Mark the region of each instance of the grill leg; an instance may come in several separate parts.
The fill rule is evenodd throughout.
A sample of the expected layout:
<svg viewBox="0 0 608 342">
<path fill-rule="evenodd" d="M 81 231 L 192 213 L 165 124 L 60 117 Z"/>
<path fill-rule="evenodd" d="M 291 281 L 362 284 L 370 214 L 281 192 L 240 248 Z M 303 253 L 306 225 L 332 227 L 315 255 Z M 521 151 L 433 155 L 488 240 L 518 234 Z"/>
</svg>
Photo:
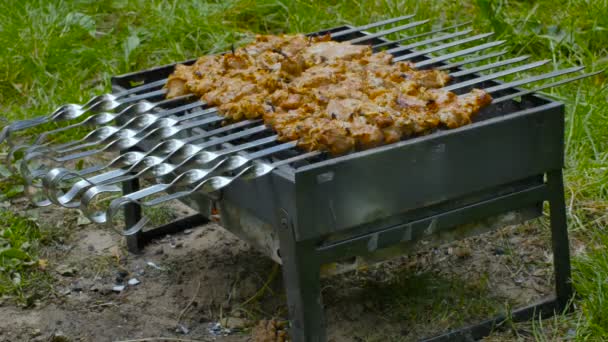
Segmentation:
<svg viewBox="0 0 608 342">
<path fill-rule="evenodd" d="M 133 203 L 127 204 L 124 209 L 124 212 L 126 227 L 130 227 L 137 223 L 141 219 L 142 215 L 142 211 L 140 206 Z M 128 251 L 132 253 L 138 253 L 143 249 L 144 245 L 143 236 L 141 232 L 137 233 L 126 237 L 127 247 Z M 129 181 L 122 183 L 123 191 L 124 194 L 128 194 L 139 190 L 140 188 L 139 179 L 134 179 Z"/>
<path fill-rule="evenodd" d="M 557 307 L 560 311 L 565 309 L 573 294 L 571 279 L 571 270 L 567 224 L 566 217 L 563 178 L 563 173 L 560 168 L 559 170 L 553 171 L 547 173 L 547 184 L 549 188 L 550 220 L 552 236 L 552 249 L 553 251 Z"/>
<path fill-rule="evenodd" d="M 284 238 L 286 234 L 282 234 L 280 248 L 283 267 L 283 274 L 287 297 L 291 327 L 290 332 L 293 342 L 326 342 L 324 317 L 320 287 L 320 264 L 315 254 L 314 244 L 308 243 L 296 243 L 291 236 Z"/>
</svg>

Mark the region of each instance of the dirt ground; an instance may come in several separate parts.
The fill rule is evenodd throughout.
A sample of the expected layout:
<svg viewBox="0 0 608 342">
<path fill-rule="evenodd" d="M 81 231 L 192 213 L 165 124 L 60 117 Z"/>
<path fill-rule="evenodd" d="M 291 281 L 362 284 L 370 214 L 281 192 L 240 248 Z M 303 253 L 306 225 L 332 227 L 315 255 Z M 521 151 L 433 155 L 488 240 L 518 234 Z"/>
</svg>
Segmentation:
<svg viewBox="0 0 608 342">
<path fill-rule="evenodd" d="M 33 208 L 24 200 L 16 200 L 12 205 L 43 222 L 43 227 L 65 231 L 65 241 L 45 248 L 42 258 L 48 259 L 48 270 L 54 279 L 52 292 L 29 309 L 20 307 L 10 300 L 0 301 L 0 341 L 279 341 L 259 337 L 263 320 L 273 320 L 271 325 L 283 326 L 286 316 L 285 299 L 280 270 L 274 263 L 216 224 L 208 224 L 154 242 L 139 255 L 127 254 L 122 237 L 86 221 L 75 211 Z M 407 341 L 442 332 L 484 318 L 488 313 L 503 310 L 505 303 L 530 303 L 551 293 L 551 257 L 547 229 L 537 222 L 505 228 L 491 233 L 397 259 L 376 267 L 323 280 L 323 294 L 330 341 Z M 496 333 L 491 339 L 495 341 L 526 340 L 530 335 L 524 332 L 517 337 L 511 332 Z M 176 205 L 170 209 L 178 216 L 188 215 L 188 207 Z M 122 291 L 114 286 L 128 284 Z M 490 305 L 490 311 L 481 308 Z"/>
</svg>

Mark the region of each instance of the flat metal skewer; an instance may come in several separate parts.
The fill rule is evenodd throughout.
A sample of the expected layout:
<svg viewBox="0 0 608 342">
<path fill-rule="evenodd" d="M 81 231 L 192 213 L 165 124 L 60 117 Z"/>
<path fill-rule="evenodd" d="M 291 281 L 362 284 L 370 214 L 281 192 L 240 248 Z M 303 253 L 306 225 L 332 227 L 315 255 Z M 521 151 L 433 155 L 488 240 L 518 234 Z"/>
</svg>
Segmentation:
<svg viewBox="0 0 608 342">
<path fill-rule="evenodd" d="M 483 38 L 490 34 L 484 34 L 473 37 L 455 42 L 453 42 L 436 47 L 432 49 L 442 49 L 442 48 L 454 46 L 461 43 Z M 104 135 L 99 139 L 91 143 L 102 143 L 113 137 L 118 136 L 123 133 L 125 129 L 131 129 L 129 128 L 124 128 L 112 132 L 108 135 Z M 75 150 L 79 148 L 85 148 L 90 146 L 90 144 L 86 143 L 78 148 L 72 148 L 71 151 Z M 87 136 L 85 140 L 90 142 L 90 136 Z M 417 55 L 421 52 L 416 52 Z"/>
<path fill-rule="evenodd" d="M 255 163 L 249 167 L 245 168 L 236 175 L 232 177 L 216 176 L 201 182 L 191 190 L 171 195 L 148 202 L 143 202 L 138 199 L 138 194 L 133 193 L 113 200 L 108 208 L 107 212 L 98 212 L 96 218 L 103 223 L 104 222 L 110 227 L 115 230 L 120 234 L 125 236 L 132 235 L 143 229 L 149 220 L 144 216 L 139 222 L 125 230 L 118 230 L 114 224 L 113 219 L 123 206 L 130 204 L 137 204 L 143 206 L 152 206 L 189 195 L 202 190 L 206 187 L 211 187 L 204 192 L 212 192 L 229 185 L 235 180 L 243 177 L 248 174 L 260 175 L 254 178 L 260 177 L 283 165 L 315 157 L 322 153 L 315 151 L 296 156 L 292 158 L 270 164 Z"/>
<path fill-rule="evenodd" d="M 334 33 L 330 33 L 331 37 L 334 38 L 341 37 L 353 33 L 363 31 L 368 29 L 386 25 L 400 21 L 407 20 L 412 18 L 416 15 L 406 15 L 381 21 L 352 28 L 341 31 Z"/>
<path fill-rule="evenodd" d="M 419 41 L 406 45 L 400 46 L 390 49 L 386 50 L 385 52 L 393 54 L 403 51 L 408 50 L 415 48 L 433 43 L 450 39 L 465 35 L 470 33 L 474 30 L 470 29 L 463 30 L 454 32 L 444 35 L 431 38 L 425 40 Z"/>
<path fill-rule="evenodd" d="M 495 104 L 509 100 L 519 97 L 535 93 L 545 89 L 551 88 L 555 87 L 578 80 L 596 75 L 601 73 L 606 70 L 595 71 L 597 72 L 588 73 L 569 78 L 550 83 L 540 86 L 533 88 L 535 89 L 526 90 L 496 98 L 491 103 Z"/>
<path fill-rule="evenodd" d="M 523 71 L 531 69 L 547 64 L 551 60 L 545 60 L 541 61 L 535 62 L 516 67 L 491 74 L 487 75 L 481 76 L 477 78 L 451 85 L 443 88 L 445 90 L 452 91 L 468 87 L 486 81 L 495 79 L 504 76 Z"/>
<path fill-rule="evenodd" d="M 63 105 L 58 108 L 49 115 L 35 118 L 18 121 L 12 123 L 4 127 L 0 134 L 0 143 L 7 139 L 11 133 L 22 130 L 35 127 L 50 121 L 61 121 L 73 119 L 79 116 L 90 109 L 95 108 L 102 110 L 110 110 L 106 106 L 118 101 L 121 98 L 146 90 L 151 89 L 164 84 L 163 80 L 159 80 L 151 83 L 139 86 L 113 94 L 109 93 L 93 97 L 83 105 L 73 104 L 69 104 Z"/>
<path fill-rule="evenodd" d="M 410 23 L 378 32 L 349 40 L 350 44 L 358 44 L 370 40 L 387 35 L 398 32 L 413 28 L 427 23 L 431 20 L 425 19 L 427 20 L 423 20 Z"/>
<path fill-rule="evenodd" d="M 558 70 L 551 72 L 539 75 L 529 77 L 525 79 L 520 80 L 516 80 L 506 83 L 494 86 L 486 89 L 486 92 L 490 92 L 489 93 L 511 88 L 530 83 L 545 79 L 554 77 L 562 75 L 579 71 L 584 69 L 584 66 L 580 66 L 578 67 L 574 67 L 566 69 Z"/>
<path fill-rule="evenodd" d="M 480 34 L 451 42 L 436 46 L 428 48 L 424 50 L 413 52 L 409 54 L 403 55 L 396 58 L 395 57 L 395 61 L 407 60 L 427 54 L 434 52 L 443 50 L 452 47 L 468 43 L 474 41 L 484 39 L 493 35 L 493 32 L 486 33 Z"/>
<path fill-rule="evenodd" d="M 160 103 L 154 104 L 146 103 L 147 106 L 145 110 L 141 110 L 135 111 L 130 107 L 124 110 L 120 115 L 113 117 L 106 113 L 100 117 L 96 117 L 93 121 L 98 121 L 100 120 L 107 121 L 111 118 L 115 120 L 116 118 L 121 116 L 128 112 L 128 114 L 139 113 L 143 113 L 147 112 L 153 108 L 165 102 L 161 101 Z M 155 96 L 166 92 L 165 88 L 155 92 L 143 94 L 133 98 L 129 98 L 128 101 L 131 102 L 143 98 L 147 96 Z M 44 133 L 35 140 L 34 144 L 38 143 L 43 139 L 50 134 L 65 130 L 66 128 L 56 130 L 52 131 L 45 134 Z M 16 148 L 14 148 L 12 152 L 7 155 L 11 158 L 16 152 L 25 148 L 25 145 L 21 145 Z M 71 128 L 77 127 L 86 124 L 90 122 L 86 119 L 85 122 L 78 123 L 68 126 Z M 70 142 L 69 145 L 74 145 L 74 142 Z M 204 105 L 204 103 L 200 101 L 200 105 Z M 139 104 L 134 105 L 138 108 Z M 169 99 L 164 101 L 170 101 Z"/>
<path fill-rule="evenodd" d="M 90 207 L 95 198 L 102 194 L 111 193 L 115 192 L 118 187 L 106 184 L 103 185 L 90 187 L 83 195 L 81 199 L 81 209 L 83 209 L 86 216 L 90 218 L 93 222 L 100 223 L 105 223 L 105 213 L 102 211 L 91 212 Z M 231 147 L 226 149 L 215 152 L 206 151 L 206 158 L 203 164 L 206 164 L 221 157 L 244 150 L 253 148 L 268 144 L 276 141 L 276 135 L 264 138 Z M 139 190 L 135 196 L 140 196 L 143 198 L 166 190 L 174 186 L 183 179 L 186 179 L 190 176 L 194 175 L 194 170 L 189 170 L 187 174 L 179 177 L 170 184 L 158 184 Z"/>
<path fill-rule="evenodd" d="M 158 127 L 150 131 L 143 130 L 138 132 L 146 132 L 142 137 L 128 129 L 115 131 L 108 135 L 118 139 L 111 141 L 101 148 L 82 151 L 63 156 L 58 156 L 47 151 L 37 151 L 29 153 L 24 157 L 20 166 L 21 174 L 28 183 L 32 182 L 31 174 L 35 174 L 31 169 L 29 164 L 36 160 L 48 160 L 63 165 L 69 161 L 76 160 L 91 156 L 108 151 L 121 151 L 132 147 L 146 140 L 155 139 L 162 139 L 169 138 L 189 129 L 224 120 L 224 117 L 215 116 L 204 119 L 191 123 L 175 127 L 174 126 Z M 107 141 L 109 136 L 107 136 L 102 140 Z M 73 152 L 76 150 L 71 150 L 68 152 Z M 118 132 L 123 134 L 114 134 Z M 92 145 L 98 145 L 97 142 Z"/>
<path fill-rule="evenodd" d="M 472 37 L 462 40 L 446 44 L 436 47 L 431 48 L 431 49 L 436 50 L 458 45 L 458 44 L 462 44 L 473 40 L 480 39 L 490 34 L 485 34 L 487 35 L 480 35 Z M 421 45 L 425 43 L 428 43 L 429 41 L 425 42 L 421 42 L 415 43 L 417 45 Z M 428 48 L 427 50 L 420 52 L 413 53 L 418 55 L 423 52 L 428 52 L 429 50 Z M 445 37 L 451 37 L 455 35 L 453 34 L 442 37 L 441 39 L 445 39 Z M 435 38 L 431 41 L 435 41 L 440 38 Z M 160 90 L 159 93 L 164 91 L 165 90 Z M 15 153 L 10 153 L 9 155 L 13 155 Z M 411 56 L 412 54 L 408 55 L 406 56 Z M 462 34 L 460 33 L 455 33 L 458 34 Z M 403 58 L 403 55 L 402 57 L 399 58 Z"/>
<path fill-rule="evenodd" d="M 110 150 L 123 149 L 133 146 L 144 140 L 148 140 L 164 138 L 174 135 L 183 130 L 195 127 L 199 124 L 208 124 L 211 119 L 207 119 L 200 122 L 196 122 L 190 125 L 186 125 L 186 127 L 178 128 L 174 131 L 169 128 L 163 127 L 164 131 L 158 132 L 154 134 L 149 133 L 138 139 L 131 137 L 142 134 L 147 128 L 143 129 L 137 133 L 128 133 L 130 129 L 125 127 L 112 132 L 110 134 L 103 137 L 102 142 L 107 141 L 112 137 L 126 135 L 126 137 L 113 142 L 100 149 L 79 153 L 59 158 L 56 158 L 48 153 L 37 153 L 34 155 L 26 155 L 22 163 L 22 172 L 25 178 L 29 180 L 28 174 L 33 174 L 29 167 L 29 163 L 36 159 L 49 159 L 59 163 L 65 164 L 65 162 L 90 156 L 94 154 Z M 444 88 L 446 91 L 450 87 L 456 87 L 461 84 L 470 85 L 518 71 L 537 66 L 543 64 L 537 62 L 529 65 L 511 69 L 498 73 L 473 80 L 467 81 Z M 521 59 L 514 59 L 493 64 L 500 66 L 519 61 Z M 62 152 L 73 152 L 77 148 L 73 148 Z M 80 146 L 90 147 L 89 143 Z M 218 116 L 218 121 L 222 118 Z M 460 73 L 462 75 L 467 73 Z"/>
<path fill-rule="evenodd" d="M 217 154 L 212 152 L 202 151 L 192 155 L 182 162 L 180 165 L 176 166 L 171 165 L 167 171 L 163 172 L 164 175 L 174 172 L 178 170 L 188 170 L 184 172 L 196 172 L 191 168 L 197 166 L 201 164 L 201 156 L 209 154 L 214 158 L 203 158 L 202 164 L 206 164 L 213 160 L 217 159 Z M 256 127 L 260 129 L 260 131 L 253 132 L 256 133 L 266 130 L 265 126 L 261 125 Z M 125 180 L 123 179 L 115 179 L 111 182 L 116 183 Z M 243 136 L 242 132 L 239 132 L 239 138 Z M 137 178 L 143 175 L 139 174 L 135 176 Z M 157 178 L 160 176 L 158 172 L 156 174 Z M 196 161 L 196 163 L 192 164 L 192 160 Z M 164 165 L 156 165 L 156 167 L 160 167 Z M 230 135 L 224 138 L 232 137 Z M 241 145 L 235 146 L 240 148 Z M 177 177 L 181 180 L 180 176 Z M 244 136 L 253 134 L 247 134 Z M 165 189 L 161 190 L 164 191 Z"/>
<path fill-rule="evenodd" d="M 444 32 L 448 30 L 471 24 L 471 20 L 466 22 L 457 24 L 452 26 L 444 27 L 419 34 L 411 36 L 403 37 L 396 40 L 389 41 L 375 45 L 374 48 L 377 49 L 387 46 L 397 44 L 402 42 L 408 40 L 424 37 L 437 33 Z"/>
<path fill-rule="evenodd" d="M 56 168 L 48 171 L 42 180 L 46 196 L 44 201 L 36 203 L 37 206 L 46 206 L 52 203 L 65 207 L 71 208 L 80 206 L 80 201 L 73 201 L 88 187 L 111 183 L 116 183 L 115 179 L 126 175 L 142 166 L 155 168 L 150 172 L 154 175 L 162 175 L 162 166 L 155 166 L 167 162 L 171 158 L 176 158 L 184 159 L 200 150 L 227 142 L 230 139 L 214 139 L 202 145 L 190 145 L 191 142 L 215 136 L 232 130 L 237 129 L 259 122 L 261 120 L 246 120 L 197 135 L 184 140 L 174 139 L 166 140 L 156 145 L 146 153 L 131 151 L 117 157 L 109 163 L 103 166 L 90 168 L 78 171 L 64 168 Z M 67 192 L 63 193 L 60 188 L 63 180 L 71 180 L 75 178 L 79 179 Z M 83 177 L 90 174 L 113 168 L 114 167 L 128 167 L 128 169 L 113 169 L 107 172 L 88 178 Z"/>
<path fill-rule="evenodd" d="M 449 75 L 455 78 L 491 69 L 520 62 L 529 59 L 530 57 L 528 54 L 523 56 L 517 57 L 492 63 L 480 65 L 480 66 L 452 73 Z"/>
<path fill-rule="evenodd" d="M 4 127 L 0 132 L 0 143 L 9 138 L 11 133 L 39 126 L 52 121 L 63 121 L 75 119 L 87 112 L 107 111 L 116 107 L 112 107 L 120 98 L 146 90 L 165 85 L 166 79 L 156 81 L 129 89 L 113 94 L 109 93 L 96 96 L 92 98 L 83 105 L 73 104 L 62 105 L 49 115 L 31 119 L 14 122 Z M 334 38 L 343 36 L 348 34 L 405 20 L 412 18 L 415 15 L 406 15 L 373 23 L 340 31 L 332 34 Z"/>
<path fill-rule="evenodd" d="M 61 161 L 64 162 L 67 160 L 72 160 L 72 158 L 82 158 L 82 154 L 76 154 L 76 155 L 63 158 Z M 520 60 L 518 59 L 513 59 L 515 60 L 508 61 L 504 61 L 504 62 L 499 64 L 500 65 L 508 64 L 506 62 L 516 62 Z M 152 137 L 154 138 L 150 140 L 154 140 L 155 136 L 154 136 L 149 133 L 144 137 L 148 138 Z M 195 153 L 194 148 L 190 148 L 191 153 Z M 240 133 L 234 133 L 241 137 L 242 133 L 243 132 L 238 132 Z M 97 150 L 92 153 L 97 153 L 100 151 L 98 150 Z M 263 125 L 258 127 L 265 129 Z M 27 161 L 31 160 L 31 158 L 26 158 Z M 185 144 L 185 143 L 180 144 L 180 146 L 186 145 Z M 129 140 L 129 144 L 132 144 L 131 140 Z M 194 126 L 198 123 L 195 123 L 191 126 Z M 173 152 L 171 153 L 176 153 L 177 151 L 177 150 Z M 46 153 L 43 157 L 47 157 Z M 157 149 L 151 149 L 154 151 Z M 89 153 L 86 154 L 89 155 Z M 466 81 L 469 82 L 471 81 Z"/>
<path fill-rule="evenodd" d="M 430 65 L 447 60 L 457 57 L 463 56 L 474 53 L 504 44 L 506 42 L 503 40 L 499 40 L 472 47 L 467 49 L 461 50 L 451 53 L 436 57 L 430 58 L 430 59 L 415 63 L 415 67 L 419 68 Z"/>
<path fill-rule="evenodd" d="M 240 167 L 255 159 L 255 153 L 253 158 L 245 158 L 238 162 L 234 162 L 238 157 L 230 157 L 221 161 L 211 169 L 203 170 L 196 170 L 190 169 L 187 175 L 196 175 L 196 177 L 190 177 L 186 175 L 177 176 L 179 180 L 169 184 L 175 185 L 177 184 L 184 185 L 188 185 L 188 181 L 185 183 L 180 183 L 182 179 L 187 179 L 190 181 L 202 181 L 194 189 L 184 192 L 163 197 L 147 202 L 142 203 L 137 199 L 133 199 L 141 205 L 154 205 L 165 201 L 182 197 L 199 190 L 205 186 L 211 183 L 211 189 L 215 191 L 230 184 L 234 179 L 244 175 L 247 168 L 240 172 L 234 177 L 226 177 L 218 176 L 210 178 L 205 178 L 213 172 L 211 171 L 222 170 L 232 170 Z M 485 90 L 489 92 L 501 90 L 505 87 L 527 83 L 542 79 L 564 74 L 569 72 L 573 72 L 581 69 L 577 67 L 550 73 L 522 80 L 514 81 L 500 87 L 492 87 Z M 167 190 L 167 184 L 153 188 L 142 189 L 138 194 L 142 198 Z M 97 214 L 96 219 L 103 221 L 107 219 L 108 215 Z M 275 136 L 267 138 L 267 142 L 272 142 Z M 291 148 L 296 145 L 292 141 L 287 147 Z M 81 207 L 86 205 L 82 201 Z M 111 208 L 109 208 L 108 214 L 111 212 Z M 230 160 L 234 161 L 231 164 Z M 574 79 L 582 78 L 580 77 Z"/>
<path fill-rule="evenodd" d="M 217 176 L 209 178 L 206 176 L 201 177 L 198 184 L 191 189 L 160 197 L 154 199 L 146 202 L 140 201 L 144 196 L 127 199 L 129 195 L 113 200 L 108 209 L 106 216 L 110 218 L 108 222 L 112 221 L 112 217 L 117 213 L 117 205 L 123 206 L 125 202 L 132 203 L 144 206 L 154 206 L 169 201 L 189 196 L 198 191 L 202 191 L 206 193 L 217 191 L 231 184 L 237 178 L 248 179 L 257 178 L 269 173 L 273 169 L 272 164 L 256 160 L 254 161 L 258 166 L 259 170 L 264 170 L 261 172 L 255 172 L 247 178 L 247 172 L 256 167 L 252 165 L 242 170 L 236 175 L 232 177 Z M 574 67 L 528 78 L 507 83 L 500 86 L 484 89 L 489 93 L 528 83 L 569 73 L 581 70 L 581 67 Z M 576 77 L 563 80 L 537 88 L 542 89 L 563 84 L 587 77 L 599 74 L 604 70 L 596 72 L 580 75 Z M 228 159 L 234 157 L 230 157 L 224 160 L 229 166 L 225 167 L 226 171 L 231 171 L 245 165 L 252 160 L 244 158 L 241 163 L 236 163 L 231 165 Z M 505 99 L 534 92 L 534 90 L 529 90 L 506 96 Z M 127 233 L 133 234 L 137 228 L 126 229 Z M 217 164 L 215 170 L 219 169 Z M 203 189 L 207 186 L 209 188 Z"/>
<path fill-rule="evenodd" d="M 446 70 L 455 68 L 460 67 L 464 65 L 474 63 L 492 58 L 501 56 L 507 53 L 509 51 L 505 50 L 504 50 L 497 52 L 474 57 L 460 61 L 455 62 L 435 67 L 436 70 Z"/>
</svg>

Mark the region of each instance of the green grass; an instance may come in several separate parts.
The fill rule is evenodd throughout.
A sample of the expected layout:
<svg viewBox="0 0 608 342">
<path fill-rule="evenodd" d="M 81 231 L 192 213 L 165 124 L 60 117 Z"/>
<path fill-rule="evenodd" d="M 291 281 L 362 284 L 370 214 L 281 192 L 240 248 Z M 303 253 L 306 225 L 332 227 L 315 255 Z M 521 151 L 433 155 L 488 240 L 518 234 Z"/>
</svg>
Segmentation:
<svg viewBox="0 0 608 342">
<path fill-rule="evenodd" d="M 36 222 L 32 220 L 3 209 L 0 212 L 0 249 L 0 295 L 14 298 L 21 304 L 30 305 L 43 295 L 43 291 L 48 289 L 48 278 L 46 273 L 39 271 L 41 264 L 38 258 L 38 252 L 41 244 L 45 239 Z"/>
<path fill-rule="evenodd" d="M 487 281 L 472 282 L 461 279 L 453 279 L 428 272 L 416 274 L 401 273 L 393 279 L 386 283 L 369 282 L 365 293 L 370 293 L 372 302 L 378 303 L 383 309 L 381 314 L 397 321 L 415 324 L 424 324 L 428 322 L 433 322 L 433 326 L 439 331 L 496 315 L 505 304 L 499 298 L 489 298 Z"/>
<path fill-rule="evenodd" d="M 222 51 L 251 38 L 254 33 L 309 32 L 346 23 L 361 24 L 407 13 L 417 13 L 419 18 L 432 18 L 437 25 L 472 20 L 477 32 L 494 31 L 497 39 L 506 39 L 511 55 L 531 54 L 534 59 L 551 59 L 545 70 L 585 64 L 588 71 L 599 70 L 608 66 L 608 0 L 550 0 L 528 1 L 505 0 L 425 1 L 404 0 L 344 1 L 218 0 L 214 1 L 124 0 L 24 0 L 7 0 L 0 4 L 0 110 L 8 120 L 21 119 L 44 114 L 64 103 L 82 103 L 94 95 L 109 91 L 109 78 L 113 75 Z M 585 244 L 587 253 L 575 258 L 575 284 L 579 297 L 576 302 L 582 313 L 581 319 L 574 322 L 579 339 L 594 340 L 606 334 L 608 311 L 604 298 L 607 289 L 608 269 L 606 258 L 608 193 L 608 95 L 605 73 L 597 77 L 546 91 L 550 95 L 567 103 L 566 152 L 566 186 L 569 220 L 573 237 Z M 20 190 L 9 181 L 2 190 L 12 196 Z"/>
</svg>

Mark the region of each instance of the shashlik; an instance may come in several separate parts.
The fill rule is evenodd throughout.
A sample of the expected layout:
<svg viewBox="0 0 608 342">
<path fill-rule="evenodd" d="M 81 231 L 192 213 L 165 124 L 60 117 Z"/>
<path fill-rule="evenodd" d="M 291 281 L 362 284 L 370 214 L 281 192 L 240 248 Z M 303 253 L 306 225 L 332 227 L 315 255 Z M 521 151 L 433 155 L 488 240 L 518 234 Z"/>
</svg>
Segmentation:
<svg viewBox="0 0 608 342">
<path fill-rule="evenodd" d="M 309 150 L 326 150 L 333 154 L 340 154 L 395 142 L 409 136 L 424 134 L 438 127 L 456 128 L 468 124 L 477 112 L 493 100 L 487 93 L 476 89 L 467 94 L 459 96 L 451 92 L 439 89 L 449 83 L 450 77 L 446 72 L 435 70 L 417 70 L 409 62 L 392 62 L 392 55 L 382 52 L 373 54 L 371 47 L 331 41 L 328 37 L 285 36 L 258 36 L 255 42 L 227 54 L 201 57 L 191 66 L 178 65 L 166 84 L 169 98 L 193 92 L 211 106 L 217 106 L 219 113 L 231 121 L 260 118 L 277 132 L 281 141 L 297 140 L 300 147 Z"/>
</svg>

